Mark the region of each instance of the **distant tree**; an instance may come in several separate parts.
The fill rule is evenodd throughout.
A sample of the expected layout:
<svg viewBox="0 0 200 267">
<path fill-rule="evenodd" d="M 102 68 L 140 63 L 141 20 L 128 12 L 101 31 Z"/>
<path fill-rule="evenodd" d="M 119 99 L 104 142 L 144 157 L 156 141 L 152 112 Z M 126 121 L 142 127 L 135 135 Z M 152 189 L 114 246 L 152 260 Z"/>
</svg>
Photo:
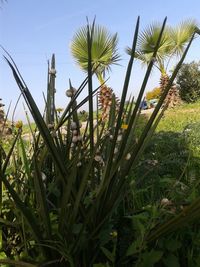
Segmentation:
<svg viewBox="0 0 200 267">
<path fill-rule="evenodd" d="M 146 93 L 146 99 L 149 100 L 154 99 L 158 99 L 159 98 L 161 94 L 161 90 L 160 87 L 155 87 L 153 90 Z"/>
<path fill-rule="evenodd" d="M 177 76 L 177 84 L 179 84 L 180 88 L 180 95 L 182 99 L 183 100 L 189 103 L 190 102 L 194 102 L 200 99 L 200 62 L 193 62 L 187 64 L 183 64 Z"/>
</svg>

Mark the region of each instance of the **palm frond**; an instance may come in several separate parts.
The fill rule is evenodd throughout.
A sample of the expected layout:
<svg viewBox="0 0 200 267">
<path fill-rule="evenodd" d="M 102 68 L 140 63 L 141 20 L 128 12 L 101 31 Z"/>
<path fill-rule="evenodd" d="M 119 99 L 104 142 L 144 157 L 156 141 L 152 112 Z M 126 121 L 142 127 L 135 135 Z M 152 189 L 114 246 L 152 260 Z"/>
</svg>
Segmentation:
<svg viewBox="0 0 200 267">
<path fill-rule="evenodd" d="M 119 55 L 117 51 L 118 38 L 117 33 L 113 35 L 108 32 L 106 28 L 95 24 L 93 31 L 93 40 L 91 50 L 91 62 L 95 73 L 99 73 L 101 74 L 105 72 L 105 71 L 109 71 L 110 66 L 117 63 L 120 59 Z M 87 27 L 85 26 L 80 28 L 74 36 L 72 40 L 71 46 L 71 50 L 72 54 L 79 66 L 85 71 L 87 71 L 88 59 L 88 55 L 87 32 Z M 89 29 L 91 35 L 91 26 Z"/>
<path fill-rule="evenodd" d="M 148 64 L 152 58 L 153 54 L 154 51 L 159 37 L 161 26 L 159 23 L 154 23 L 150 25 L 146 28 L 146 29 L 142 31 L 138 38 L 137 50 L 135 54 L 135 57 L 141 61 L 146 64 Z M 156 61 L 157 60 L 162 62 L 169 54 L 171 46 L 171 42 L 168 37 L 169 33 L 168 32 L 168 28 L 166 27 L 162 36 L 158 50 L 156 57 Z M 126 52 L 131 55 L 131 49 L 127 47 Z"/>
<path fill-rule="evenodd" d="M 191 37 L 195 31 L 197 27 L 197 22 L 196 24 L 195 20 L 184 20 L 186 21 L 182 21 L 179 25 L 174 28 L 170 28 L 169 30 L 173 48 L 172 47 L 173 54 L 177 55 L 178 56 L 182 55 L 183 52 L 185 47 L 189 41 Z"/>
</svg>

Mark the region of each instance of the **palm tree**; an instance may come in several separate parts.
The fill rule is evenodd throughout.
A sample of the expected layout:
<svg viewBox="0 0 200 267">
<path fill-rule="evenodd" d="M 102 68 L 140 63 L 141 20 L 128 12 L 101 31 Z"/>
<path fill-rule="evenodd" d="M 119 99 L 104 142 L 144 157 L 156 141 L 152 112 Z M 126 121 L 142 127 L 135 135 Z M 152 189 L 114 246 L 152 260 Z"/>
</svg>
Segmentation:
<svg viewBox="0 0 200 267">
<path fill-rule="evenodd" d="M 98 25 L 94 25 L 94 27 L 89 27 L 90 34 L 92 36 L 91 58 L 93 69 L 101 85 L 99 95 L 99 102 L 101 106 L 102 112 L 102 117 L 104 120 L 107 116 L 111 105 L 113 93 L 112 89 L 105 85 L 104 76 L 105 78 L 105 73 L 110 71 L 111 65 L 116 64 L 119 60 L 119 55 L 117 51 L 117 46 L 118 40 L 117 33 L 113 35 L 109 33 L 106 28 Z M 72 40 L 71 46 L 71 50 L 72 54 L 76 61 L 83 71 L 87 71 L 88 63 L 88 44 L 87 33 L 88 29 L 86 25 L 77 31 L 74 36 Z"/>
<path fill-rule="evenodd" d="M 183 52 L 185 47 L 189 41 L 192 35 L 195 31 L 197 27 L 195 22 L 191 20 L 187 20 L 174 27 L 166 27 L 160 43 L 156 58 L 153 60 L 155 61 L 154 66 L 161 72 L 160 83 L 161 93 L 168 83 L 169 79 L 168 68 L 170 61 L 181 56 Z M 155 23 L 147 27 L 140 35 L 138 42 L 136 57 L 144 64 L 148 64 L 152 59 L 154 49 L 158 40 L 159 35 L 161 27 L 161 24 Z M 165 103 L 169 103 L 170 106 L 174 106 L 181 101 L 178 90 L 176 85 L 174 84 L 170 90 L 166 98 Z M 126 50 L 128 54 L 131 54 L 131 49 L 127 48 Z"/>
</svg>

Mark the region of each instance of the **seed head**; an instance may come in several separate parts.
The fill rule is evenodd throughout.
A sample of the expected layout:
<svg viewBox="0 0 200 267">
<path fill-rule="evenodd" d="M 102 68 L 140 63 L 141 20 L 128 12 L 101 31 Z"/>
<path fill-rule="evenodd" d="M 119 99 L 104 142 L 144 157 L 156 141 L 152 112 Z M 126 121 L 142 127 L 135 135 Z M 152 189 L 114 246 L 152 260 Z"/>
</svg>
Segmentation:
<svg viewBox="0 0 200 267">
<path fill-rule="evenodd" d="M 76 143 L 78 140 L 77 136 L 73 136 L 72 141 L 72 143 Z"/>
<path fill-rule="evenodd" d="M 131 158 L 131 154 L 129 153 L 128 153 L 125 158 L 127 160 L 129 160 Z"/>
<path fill-rule="evenodd" d="M 53 68 L 49 70 L 49 74 L 56 75 L 56 69 Z"/>
<path fill-rule="evenodd" d="M 77 125 L 76 122 L 71 122 L 71 130 L 76 130 L 77 129 Z"/>
<path fill-rule="evenodd" d="M 72 89 L 68 89 L 67 91 L 66 89 L 66 96 L 68 97 L 72 97 L 73 95 L 73 90 Z"/>
</svg>

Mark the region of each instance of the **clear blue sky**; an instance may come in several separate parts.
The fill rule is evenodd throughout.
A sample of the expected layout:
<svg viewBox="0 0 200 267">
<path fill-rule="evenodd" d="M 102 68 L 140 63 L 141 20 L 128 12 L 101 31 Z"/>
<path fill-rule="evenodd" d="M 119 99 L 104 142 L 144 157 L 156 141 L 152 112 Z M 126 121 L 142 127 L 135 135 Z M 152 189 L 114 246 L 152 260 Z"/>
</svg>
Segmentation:
<svg viewBox="0 0 200 267">
<path fill-rule="evenodd" d="M 57 77 L 56 84 L 57 92 L 56 99 L 57 107 L 64 107 L 68 100 L 65 96 L 65 91 L 68 87 L 68 79 L 71 78 L 73 86 L 77 88 L 85 76 L 75 63 L 70 54 L 69 46 L 74 33 L 79 27 L 86 24 L 86 16 L 88 16 L 91 22 L 96 14 L 96 23 L 106 26 L 112 33 L 118 32 L 119 38 L 119 51 L 122 57 L 121 66 L 113 66 L 108 83 L 114 90 L 119 97 L 120 95 L 128 58 L 124 51 L 125 46 L 131 45 L 134 28 L 138 14 L 141 18 L 141 29 L 154 21 L 163 21 L 164 17 L 168 17 L 168 24 L 173 25 L 177 24 L 183 20 L 189 18 L 193 18 L 197 20 L 200 18 L 200 4 L 199 0 L 184 0 L 164 1 L 160 0 L 142 1 L 126 0 L 122 1 L 112 0 L 103 0 L 99 1 L 89 0 L 76 0 L 72 1 L 62 0 L 8 0 L 0 10 L 0 44 L 11 53 L 21 72 L 39 107 L 43 108 L 43 99 L 42 92 L 46 92 L 47 61 L 51 56 L 52 52 L 56 54 L 56 61 Z M 4 51 L 0 51 L 0 95 L 7 107 L 11 99 L 13 107 L 19 94 L 19 90 L 16 85 L 9 69 L 2 57 Z M 134 67 L 133 76 L 130 86 L 130 91 L 133 95 L 137 95 L 141 82 L 143 71 L 137 62 Z M 194 43 L 185 61 L 200 60 L 200 37 Z M 159 83 L 159 75 L 155 71 L 148 85 L 147 90 L 151 89 Z M 15 119 L 23 118 L 21 104 L 20 104 L 17 110 Z"/>
</svg>

